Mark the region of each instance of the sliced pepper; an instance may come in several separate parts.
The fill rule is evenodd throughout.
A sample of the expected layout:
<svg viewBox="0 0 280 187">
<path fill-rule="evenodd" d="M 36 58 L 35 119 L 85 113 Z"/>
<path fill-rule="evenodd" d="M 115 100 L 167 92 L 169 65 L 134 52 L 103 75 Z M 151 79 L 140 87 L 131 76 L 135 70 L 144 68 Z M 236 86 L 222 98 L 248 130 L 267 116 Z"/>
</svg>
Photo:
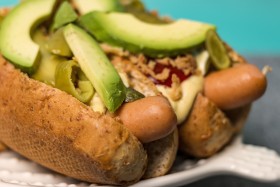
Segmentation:
<svg viewBox="0 0 280 187">
<path fill-rule="evenodd" d="M 82 102 L 85 103 L 89 102 L 93 96 L 95 91 L 91 83 L 86 77 L 76 62 L 72 60 L 68 61 L 65 61 L 59 64 L 56 69 L 55 83 L 55 87 L 66 92 L 70 94 Z"/>
<path fill-rule="evenodd" d="M 229 67 L 230 67 L 231 63 L 229 56 L 228 56 L 226 48 L 224 44 L 216 32 L 217 31 L 211 30 L 209 30 L 206 35 L 206 48 L 210 56 L 211 61 L 215 68 L 219 69 L 217 70 L 225 69 Z"/>
</svg>

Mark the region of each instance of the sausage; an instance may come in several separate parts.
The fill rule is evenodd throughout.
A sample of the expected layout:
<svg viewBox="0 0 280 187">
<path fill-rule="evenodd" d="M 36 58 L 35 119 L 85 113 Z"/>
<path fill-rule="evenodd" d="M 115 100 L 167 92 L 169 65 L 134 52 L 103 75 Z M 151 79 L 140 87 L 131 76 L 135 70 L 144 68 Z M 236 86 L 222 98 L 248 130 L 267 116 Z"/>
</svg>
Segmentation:
<svg viewBox="0 0 280 187">
<path fill-rule="evenodd" d="M 177 118 L 169 102 L 165 97 L 161 96 L 151 96 L 141 99 L 137 100 L 133 102 L 124 104 L 119 110 L 117 114 L 120 118 L 123 124 L 143 143 L 146 143 L 157 140 L 166 136 L 172 132 L 175 128 L 177 123 Z"/>
<path fill-rule="evenodd" d="M 204 91 L 205 96 L 211 100 L 220 108 L 224 110 L 232 109 L 240 107 L 250 103 L 256 100 L 263 95 L 265 91 L 267 86 L 267 82 L 266 77 L 255 65 L 249 64 L 238 64 L 231 68 L 215 72 L 210 74 L 205 78 Z"/>
</svg>

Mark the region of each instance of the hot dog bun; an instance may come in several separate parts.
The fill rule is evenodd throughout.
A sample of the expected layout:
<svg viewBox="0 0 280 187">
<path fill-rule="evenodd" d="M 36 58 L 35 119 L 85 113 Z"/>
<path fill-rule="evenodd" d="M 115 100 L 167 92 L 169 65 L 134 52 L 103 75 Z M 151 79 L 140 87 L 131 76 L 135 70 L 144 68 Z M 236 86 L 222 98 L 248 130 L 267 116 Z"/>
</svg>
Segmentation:
<svg viewBox="0 0 280 187">
<path fill-rule="evenodd" d="M 212 156 L 220 150 L 232 139 L 233 135 L 241 129 L 245 122 L 250 109 L 249 105 L 241 108 L 239 111 L 232 112 L 231 119 L 222 111 L 211 101 L 206 97 L 199 93 L 195 101 L 191 112 L 187 119 L 184 123 L 179 126 L 179 139 L 180 144 L 179 146 L 181 150 L 189 155 L 199 158 L 203 158 Z"/>
<path fill-rule="evenodd" d="M 48 168 L 71 177 L 85 181 L 101 184 L 125 185 L 136 182 L 141 178 L 144 173 L 147 163 L 147 155 L 141 143 L 121 124 L 109 116 L 94 112 L 89 108 L 71 96 L 61 91 L 29 78 L 15 68 L 1 57 L 0 64 L 0 134 L 1 140 L 10 148 L 30 159 Z"/>
<path fill-rule="evenodd" d="M 186 121 L 182 123 L 179 127 L 179 143 L 180 141 L 179 149 L 187 154 L 198 158 L 202 158 L 209 157 L 215 154 L 228 144 L 231 140 L 235 134 L 240 133 L 246 121 L 250 111 L 251 107 L 251 102 L 245 105 L 234 109 L 228 110 L 223 110 L 218 107 L 216 103 L 215 103 L 204 94 L 206 93 L 200 93 L 196 98 L 192 107 L 192 109 Z M 238 65 L 245 65 L 249 63 L 246 60 L 232 49 L 229 45 L 226 45 L 228 54 L 233 62 Z"/>
<path fill-rule="evenodd" d="M 1 152 L 5 150 L 6 150 L 6 146 L 1 142 L 0 143 L 0 152 Z"/>
<path fill-rule="evenodd" d="M 173 132 L 164 138 L 155 141 L 144 145 L 148 155 L 148 166 L 146 171 L 143 177 L 145 179 L 157 177 L 162 176 L 169 172 L 171 168 L 172 167 L 176 157 L 178 149 L 178 132 L 177 127 Z"/>
<path fill-rule="evenodd" d="M 239 132 L 242 128 L 245 122 L 250 109 L 250 104 L 236 109 L 224 111 L 219 108 L 219 107 L 202 93 L 195 97 L 188 118 L 178 125 L 180 141 L 179 139 L 180 149 L 187 154 L 196 157 L 209 157 L 216 153 L 220 150 L 231 140 L 235 133 Z M 133 60 L 130 56 L 133 56 L 130 54 L 124 54 L 124 52 L 119 49 L 113 48 L 109 46 L 103 45 L 103 48 L 111 58 L 112 62 L 119 72 L 126 72 L 130 77 L 131 86 L 148 96 L 159 95 L 156 85 L 140 71 L 138 67 L 134 65 Z M 235 52 L 227 46 L 229 55 L 232 61 L 239 64 L 248 64 L 245 60 Z M 139 57 L 134 61 L 141 61 L 143 57 Z M 184 90 L 188 93 L 188 90 Z M 130 59 L 126 57 L 127 55 Z"/>
<path fill-rule="evenodd" d="M 175 160 L 177 154 L 178 148 L 178 131 L 177 126 L 174 131 L 165 137 L 148 143 L 144 143 L 144 147 L 147 152 L 148 158 L 148 164 L 147 169 L 143 177 L 145 179 L 152 178 L 165 175 L 171 168 Z M 156 85 L 135 66 L 134 67 L 133 63 L 126 59 L 121 59 L 122 55 L 119 50 L 107 45 L 103 45 L 104 49 L 108 53 L 112 55 L 113 51 L 115 56 L 111 60 L 118 72 L 129 76 L 127 81 L 130 86 L 144 94 L 146 98 L 165 97 L 157 90 Z M 153 121 L 149 121 L 149 125 L 154 128 L 158 124 L 158 126 L 164 126 L 163 123 L 166 118 L 170 118 L 171 117 L 165 114 L 166 116 L 160 117 L 164 119 L 153 119 Z M 162 98 L 158 101 L 162 102 L 156 104 L 160 106 L 166 104 Z M 140 118 L 140 120 L 144 121 L 143 116 L 139 116 L 135 118 Z M 144 133 L 148 134 L 151 132 L 147 132 L 147 128 Z M 134 108 L 140 108 L 139 104 L 137 107 L 135 106 Z M 148 106 L 143 109 L 147 110 Z M 131 115 L 127 111 L 127 115 Z M 163 124 L 158 123 L 160 122 Z M 149 131 L 153 130 L 148 130 Z"/>
</svg>

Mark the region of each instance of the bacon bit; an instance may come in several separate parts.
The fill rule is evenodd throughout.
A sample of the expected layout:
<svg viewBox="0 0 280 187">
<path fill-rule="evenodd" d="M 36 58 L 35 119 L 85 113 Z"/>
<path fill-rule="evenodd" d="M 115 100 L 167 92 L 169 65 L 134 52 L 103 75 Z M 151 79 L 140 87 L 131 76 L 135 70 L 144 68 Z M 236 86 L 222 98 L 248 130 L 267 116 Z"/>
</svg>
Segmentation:
<svg viewBox="0 0 280 187">
<path fill-rule="evenodd" d="M 100 46 L 105 53 L 110 56 L 111 55 L 115 55 L 123 57 L 124 56 L 129 56 L 129 52 L 122 49 L 123 48 L 109 46 L 109 45 L 105 43 L 101 43 L 103 44 L 100 44 Z"/>
<path fill-rule="evenodd" d="M 156 10 L 151 10 L 150 13 L 151 14 L 156 17 L 159 17 L 158 11 Z"/>
<path fill-rule="evenodd" d="M 156 59 L 156 62 L 163 65 L 168 66 L 168 65 L 172 65 L 175 63 L 172 63 L 170 58 L 164 58 L 160 59 Z"/>
<path fill-rule="evenodd" d="M 175 74 L 180 78 L 181 82 L 188 78 L 191 74 L 195 74 L 197 69 L 195 60 L 194 59 L 191 55 L 187 55 L 175 58 L 175 59 L 170 58 L 166 58 L 158 59 L 148 58 L 141 54 L 142 55 L 131 55 L 128 57 L 131 62 L 143 73 L 146 75 L 157 84 L 162 84 L 171 87 L 172 83 L 172 74 Z"/>
<path fill-rule="evenodd" d="M 228 44 L 224 43 L 226 47 L 227 52 L 230 58 L 233 63 L 247 63 L 247 61 L 240 55 L 233 50 Z"/>
<path fill-rule="evenodd" d="M 141 72 L 139 70 L 135 65 L 131 63 L 131 62 L 124 58 L 119 56 L 114 56 L 115 57 L 111 58 L 111 61 L 115 67 L 118 71 L 118 72 L 122 72 L 126 74 L 128 77 L 128 84 L 136 90 L 140 92 L 146 96 L 150 96 L 161 95 L 161 94 L 157 89 L 154 83 Z"/>
<path fill-rule="evenodd" d="M 6 17 L 5 16 L 10 12 L 10 8 L 0 8 L 0 16 Z"/>
<path fill-rule="evenodd" d="M 172 76 L 172 82 L 171 89 L 169 95 L 170 93 L 170 97 L 173 101 L 177 101 L 181 99 L 182 97 L 182 91 L 181 82 L 178 76 L 174 74 Z"/>
</svg>

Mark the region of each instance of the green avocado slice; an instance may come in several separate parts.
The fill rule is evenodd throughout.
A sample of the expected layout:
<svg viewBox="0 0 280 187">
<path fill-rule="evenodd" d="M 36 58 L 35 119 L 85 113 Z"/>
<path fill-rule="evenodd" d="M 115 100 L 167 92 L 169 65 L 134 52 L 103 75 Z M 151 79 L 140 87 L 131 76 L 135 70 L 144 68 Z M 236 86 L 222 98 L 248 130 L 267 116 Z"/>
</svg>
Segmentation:
<svg viewBox="0 0 280 187">
<path fill-rule="evenodd" d="M 62 2 L 55 14 L 53 23 L 52 28 L 52 30 L 56 30 L 65 25 L 69 23 L 71 23 L 77 20 L 78 18 L 78 16 L 75 11 L 71 5 L 68 1 L 63 1 L 65 2 Z"/>
<path fill-rule="evenodd" d="M 119 1 L 120 0 L 72 0 L 74 4 L 77 8 L 81 15 L 83 15 L 92 11 L 103 11 L 107 12 L 108 11 L 122 11 L 122 6 Z"/>
<path fill-rule="evenodd" d="M 51 15 L 56 0 L 27 0 L 29 1 L 24 1 L 16 6 L 5 18 L 2 23 L 1 27 L 0 36 L 0 48 L 2 55 L 26 72 L 31 73 L 35 70 L 40 55 L 39 49 L 39 45 L 34 42 L 31 38 L 31 34 L 34 28 L 41 23 Z"/>
<path fill-rule="evenodd" d="M 93 35 L 99 40 L 114 45 L 122 47 L 132 52 L 139 53 L 143 53 L 149 56 L 155 57 L 174 56 L 185 52 L 189 49 L 198 45 L 205 41 L 207 31 L 211 29 L 215 30 L 215 26 L 209 24 L 182 19 L 168 24 L 154 24 L 143 22 L 132 15 L 127 13 L 113 12 L 109 13 L 94 11 L 82 16 L 79 21 L 79 24 Z"/>
<path fill-rule="evenodd" d="M 67 43 L 72 51 L 82 70 L 90 81 L 101 98 L 103 102 L 110 112 L 116 111 L 121 104 L 122 104 L 126 97 L 125 86 L 116 70 L 100 47 L 98 43 L 88 34 L 80 28 L 72 24 L 68 24 L 64 29 L 64 35 Z"/>
</svg>

